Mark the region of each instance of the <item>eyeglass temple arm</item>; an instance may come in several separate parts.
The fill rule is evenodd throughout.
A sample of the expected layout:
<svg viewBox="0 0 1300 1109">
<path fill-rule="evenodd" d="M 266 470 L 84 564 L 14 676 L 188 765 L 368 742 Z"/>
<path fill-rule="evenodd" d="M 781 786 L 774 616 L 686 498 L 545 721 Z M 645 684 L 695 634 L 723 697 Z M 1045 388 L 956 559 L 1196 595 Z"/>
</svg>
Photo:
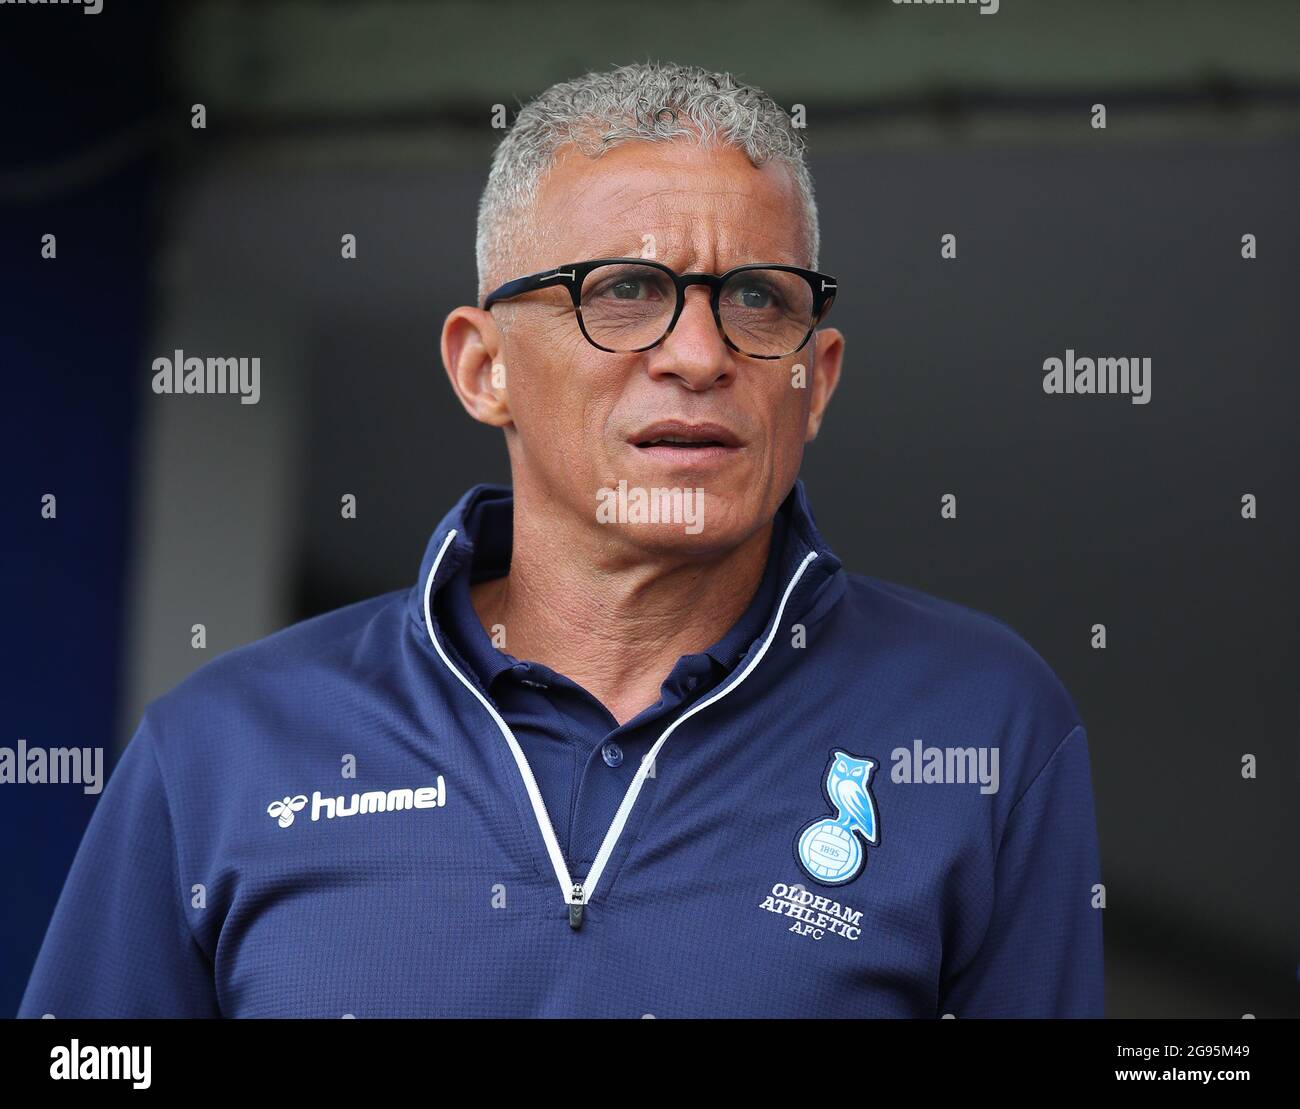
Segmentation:
<svg viewBox="0 0 1300 1109">
<path fill-rule="evenodd" d="M 482 306 L 484 310 L 490 308 L 493 303 L 526 293 L 552 283 L 565 284 L 571 283 L 576 278 L 576 270 L 559 268 L 515 279 L 500 286 L 486 297 Z"/>
</svg>

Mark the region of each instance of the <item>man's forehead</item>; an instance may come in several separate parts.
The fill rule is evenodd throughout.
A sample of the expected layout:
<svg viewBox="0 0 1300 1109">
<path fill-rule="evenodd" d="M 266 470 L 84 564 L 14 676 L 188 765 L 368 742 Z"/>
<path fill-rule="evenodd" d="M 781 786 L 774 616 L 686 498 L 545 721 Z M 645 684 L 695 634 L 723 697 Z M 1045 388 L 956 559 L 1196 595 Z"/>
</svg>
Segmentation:
<svg viewBox="0 0 1300 1109">
<path fill-rule="evenodd" d="M 777 162 L 755 167 L 740 149 L 728 146 L 702 147 L 696 144 L 632 142 L 618 146 L 593 159 L 572 147 L 563 150 L 541 184 L 537 214 L 549 223 L 543 230 L 551 245 L 567 256 L 576 249 L 586 257 L 624 256 L 689 257 L 703 249 L 712 256 L 721 251 L 738 260 L 782 260 L 778 255 L 798 255 L 802 247 L 797 231 L 803 220 L 791 172 Z"/>
<path fill-rule="evenodd" d="M 776 257 L 768 257 L 775 248 L 771 238 L 760 236 L 736 235 L 728 228 L 702 226 L 698 220 L 658 225 L 643 232 L 629 232 L 619 228 L 591 227 L 581 234 L 566 237 L 568 243 L 581 243 L 589 257 L 653 257 L 669 262 L 672 258 L 693 257 L 693 250 L 704 242 L 729 255 L 736 255 L 747 260 L 762 254 L 765 260 L 778 261 Z"/>
</svg>

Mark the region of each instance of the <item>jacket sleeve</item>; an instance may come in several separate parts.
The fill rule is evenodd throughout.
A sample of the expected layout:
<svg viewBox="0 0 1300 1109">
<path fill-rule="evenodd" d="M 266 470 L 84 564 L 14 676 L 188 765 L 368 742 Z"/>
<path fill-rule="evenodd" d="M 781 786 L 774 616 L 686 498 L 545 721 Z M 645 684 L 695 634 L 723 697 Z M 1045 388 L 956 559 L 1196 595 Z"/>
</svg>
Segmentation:
<svg viewBox="0 0 1300 1109">
<path fill-rule="evenodd" d="M 192 935 L 186 919 L 189 887 L 179 877 L 173 822 L 146 713 L 102 793 L 74 859 L 19 1008 L 18 1017 L 93 1018 L 220 1017 L 210 962 Z"/>
<path fill-rule="evenodd" d="M 988 929 L 976 958 L 940 990 L 940 1014 L 958 1017 L 1104 1017 L 1102 908 L 1094 908 L 1094 885 L 1101 883 L 1098 844 L 1086 733 L 1079 724 L 1062 741 L 1008 816 L 995 863 L 994 908 Z"/>
</svg>

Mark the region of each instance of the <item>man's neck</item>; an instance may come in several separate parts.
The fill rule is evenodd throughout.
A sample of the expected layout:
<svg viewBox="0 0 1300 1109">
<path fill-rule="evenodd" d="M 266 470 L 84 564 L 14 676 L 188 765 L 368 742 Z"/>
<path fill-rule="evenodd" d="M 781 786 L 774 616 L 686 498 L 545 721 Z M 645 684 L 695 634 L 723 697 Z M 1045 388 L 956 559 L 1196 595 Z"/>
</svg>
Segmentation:
<svg viewBox="0 0 1300 1109">
<path fill-rule="evenodd" d="M 511 564 L 508 575 L 471 586 L 471 601 L 485 630 L 500 624 L 505 630 L 505 648 L 512 656 L 540 663 L 580 684 L 599 700 L 621 725 L 658 700 L 661 684 L 681 656 L 702 651 L 717 642 L 743 616 L 763 577 L 772 531 L 770 522 L 727 553 L 707 559 L 641 558 L 611 547 L 608 536 L 589 527 L 534 526 L 516 499 Z"/>
</svg>

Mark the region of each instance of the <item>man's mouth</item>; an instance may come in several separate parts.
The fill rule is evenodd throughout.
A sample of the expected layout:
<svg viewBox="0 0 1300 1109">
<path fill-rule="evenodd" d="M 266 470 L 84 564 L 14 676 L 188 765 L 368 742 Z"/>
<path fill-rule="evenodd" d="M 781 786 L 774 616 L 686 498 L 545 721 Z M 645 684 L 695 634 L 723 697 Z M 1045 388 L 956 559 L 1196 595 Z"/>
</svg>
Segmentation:
<svg viewBox="0 0 1300 1109">
<path fill-rule="evenodd" d="M 676 437 L 661 437 L 636 443 L 636 446 L 644 448 L 648 447 L 667 446 L 681 447 L 691 449 L 715 446 L 722 446 L 723 444 L 716 440 L 708 439 L 695 440 Z"/>
<path fill-rule="evenodd" d="M 728 428 L 714 423 L 690 423 L 682 421 L 660 421 L 639 431 L 629 438 L 629 442 L 640 450 L 660 453 L 697 452 L 727 452 L 737 449 L 742 445 L 738 436 Z"/>
</svg>

